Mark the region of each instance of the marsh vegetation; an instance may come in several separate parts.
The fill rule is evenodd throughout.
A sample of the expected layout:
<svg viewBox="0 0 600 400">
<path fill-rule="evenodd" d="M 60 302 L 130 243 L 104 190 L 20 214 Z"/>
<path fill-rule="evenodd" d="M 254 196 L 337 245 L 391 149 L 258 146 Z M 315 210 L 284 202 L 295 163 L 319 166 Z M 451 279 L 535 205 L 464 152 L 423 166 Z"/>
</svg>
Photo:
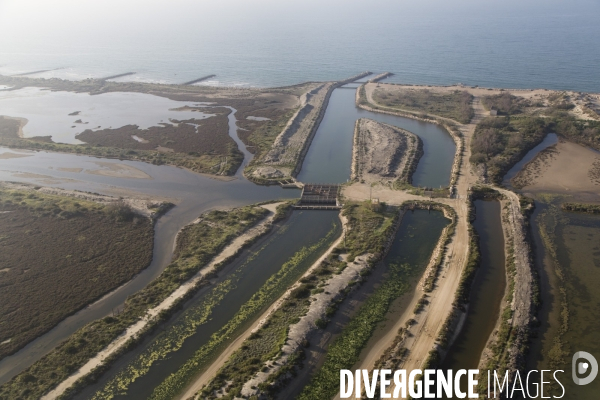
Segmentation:
<svg viewBox="0 0 600 400">
<path fill-rule="evenodd" d="M 202 215 L 197 223 L 185 227 L 178 237 L 174 260 L 157 279 L 144 289 L 129 297 L 121 311 L 115 314 L 88 324 L 77 331 L 55 349 L 0 388 L 0 398 L 38 398 L 64 380 L 137 321 L 151 308 L 157 305 L 167 297 L 177 288 L 201 269 L 230 242 L 252 226 L 269 211 L 261 207 L 245 206 L 228 212 L 220 211 L 213 211 Z M 107 364 L 79 384 L 84 385 L 105 371 Z M 122 349 L 117 356 L 128 350 L 135 343 L 131 342 Z M 151 326 L 137 338 L 150 331 Z M 169 315 L 162 315 L 156 323 Z M 201 282 L 197 289 L 204 285 Z"/>
<path fill-rule="evenodd" d="M 123 203 L 108 205 L 71 197 L 52 195 L 40 192 L 32 188 L 20 190 L 0 187 L 0 271 L 0 316 L 0 342 L 9 341 L 0 346 L 0 358 L 16 351 L 32 340 L 50 329 L 64 318 L 128 280 L 147 266 L 152 259 L 153 239 L 153 225 L 150 219 L 136 214 L 130 207 Z"/>
</svg>

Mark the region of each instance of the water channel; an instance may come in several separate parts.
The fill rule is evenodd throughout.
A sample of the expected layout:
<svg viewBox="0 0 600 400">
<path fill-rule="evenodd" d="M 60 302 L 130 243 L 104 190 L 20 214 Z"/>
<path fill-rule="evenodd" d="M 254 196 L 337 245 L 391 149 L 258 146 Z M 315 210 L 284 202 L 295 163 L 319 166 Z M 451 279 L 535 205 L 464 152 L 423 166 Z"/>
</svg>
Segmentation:
<svg viewBox="0 0 600 400">
<path fill-rule="evenodd" d="M 90 322 L 108 315 L 115 309 L 122 305 L 127 297 L 143 288 L 158 276 L 170 262 L 177 232 L 204 212 L 212 209 L 237 207 L 277 198 L 298 198 L 299 191 L 275 186 L 267 187 L 258 186 L 244 179 L 241 174 L 243 166 L 251 159 L 251 155 L 237 136 L 235 113 L 230 113 L 229 118 L 229 133 L 246 157 L 234 179 L 220 180 L 171 166 L 158 166 L 141 162 L 98 158 L 79 155 L 44 152 L 22 151 L 0 147 L 0 153 L 11 153 L 23 156 L 18 158 L 0 159 L 0 181 L 22 182 L 43 186 L 120 196 L 145 196 L 151 198 L 169 199 L 178 205 L 158 220 L 155 226 L 153 257 L 151 264 L 126 284 L 62 321 L 50 331 L 34 340 L 18 352 L 0 361 L 0 384 L 4 383 L 47 353 L 75 331 Z M 131 167 L 147 175 L 148 179 L 104 176 L 93 172 L 104 168 L 106 163 Z M 82 172 L 72 172 L 78 168 Z M 101 167 L 98 162 L 105 164 Z"/>
<path fill-rule="evenodd" d="M 385 336 L 393 329 L 396 335 L 398 328 L 394 329 L 396 323 L 406 310 L 408 303 L 413 295 L 418 283 L 424 272 L 443 230 L 450 223 L 440 210 L 416 210 L 405 214 L 389 251 L 383 261 L 386 266 L 394 264 L 408 264 L 412 266 L 412 273 L 404 277 L 406 284 L 406 291 L 398 298 L 392 302 L 384 321 L 379 324 L 361 355 L 361 359 L 368 353 L 371 348 L 377 344 L 379 340 Z"/>
<path fill-rule="evenodd" d="M 586 399 L 595 399 L 600 389 L 600 383 L 597 379 L 588 385 L 583 386 L 575 385 L 569 375 L 571 370 L 571 356 L 578 351 L 585 351 L 593 355 L 600 354 L 600 346 L 596 336 L 600 328 L 600 293 L 597 289 L 600 284 L 598 270 L 600 266 L 600 216 L 562 211 L 560 205 L 564 198 L 546 198 L 542 196 L 536 196 L 536 210 L 531 219 L 531 225 L 535 248 L 535 262 L 540 281 L 541 304 L 537 316 L 540 322 L 539 328 L 532 340 L 527 366 L 527 370 L 560 369 L 566 372 L 560 379 L 569 398 Z M 546 392 L 559 397 L 563 390 L 555 385 Z"/>
<path fill-rule="evenodd" d="M 597 379 L 589 385 L 581 386 L 574 384 L 570 376 L 572 354 L 577 351 L 584 351 L 599 355 L 600 349 L 596 336 L 600 328 L 600 298 L 598 294 L 600 259 L 600 216 L 560 210 L 563 201 L 580 201 L 581 192 L 560 192 L 548 193 L 530 190 L 526 187 L 518 192 L 535 199 L 535 210 L 530 219 L 535 267 L 537 271 L 541 304 L 537 312 L 538 327 L 534 332 L 528 353 L 526 370 L 562 370 L 566 373 L 559 375 L 560 383 L 565 386 L 566 397 L 581 399 L 595 399 L 600 389 L 600 383 Z M 511 169 L 502 183 L 510 188 L 510 179 L 516 175 L 526 163 L 532 160 L 539 152 L 558 141 L 557 135 L 549 134 L 542 143 L 530 151 L 521 162 Z M 553 384 L 546 389 L 545 395 L 560 396 L 563 390 L 559 385 Z M 535 394 L 535 383 L 539 384 L 540 374 L 533 374 L 530 388 Z"/>
<path fill-rule="evenodd" d="M 413 177 L 413 185 L 418 186 L 433 187 L 448 186 L 456 147 L 454 141 L 447 131 L 437 125 L 416 120 L 385 114 L 368 111 L 358 108 L 355 103 L 356 93 L 356 84 L 349 87 L 342 87 L 335 89 L 331 95 L 324 117 L 314 137 L 298 177 L 301 182 L 320 183 L 344 183 L 350 178 L 354 129 L 356 120 L 360 118 L 368 118 L 402 128 L 419 136 L 423 142 L 424 153 L 419 162 Z"/>
<path fill-rule="evenodd" d="M 128 296 L 140 290 L 157 277 L 171 260 L 174 241 L 178 231 L 207 210 L 240 206 L 276 198 L 298 198 L 299 191 L 275 187 L 261 187 L 246 181 L 242 176 L 240 167 L 234 180 L 220 180 L 170 166 L 158 166 L 141 162 L 98 158 L 79 155 L 24 151 L 0 148 L 0 153 L 18 153 L 20 158 L 0 159 L 0 180 L 22 182 L 38 185 L 106 194 L 116 196 L 142 196 L 172 200 L 178 205 L 156 222 L 153 256 L 150 266 L 124 285 L 64 320 L 49 332 L 41 336 L 13 355 L 0 360 L 0 385 L 43 356 L 75 331 L 91 321 L 104 317 L 122 304 Z M 447 132 L 435 125 L 403 118 L 360 110 L 354 104 L 356 89 L 340 88 L 333 92 L 325 115 L 303 164 L 299 179 L 306 182 L 345 182 L 350 174 L 351 152 L 354 124 L 357 118 L 367 117 L 401 127 L 415 133 L 423 139 L 425 154 L 421 159 L 414 177 L 415 186 L 447 186 L 455 148 L 454 142 Z M 149 179 L 107 176 L 89 172 L 99 169 L 98 162 L 124 165 L 143 172 Z M 252 157 L 237 135 L 235 112 L 229 115 L 229 133 L 245 156 L 244 166 Z"/>
<path fill-rule="evenodd" d="M 404 215 L 389 251 L 381 264 L 377 265 L 366 281 L 357 291 L 350 294 L 349 298 L 344 301 L 325 329 L 320 330 L 310 337 L 310 345 L 306 350 L 306 358 L 304 366 L 276 397 L 280 400 L 292 399 L 298 395 L 314 374 L 322 365 L 329 347 L 339 335 L 368 299 L 386 280 L 393 279 L 400 280 L 402 287 L 402 293 L 399 298 L 393 300 L 383 321 L 379 323 L 362 353 L 359 362 L 350 369 L 360 368 L 361 362 L 369 351 L 384 336 L 393 328 L 396 321 L 406 308 L 405 299 L 411 296 L 429 260 L 444 227 L 448 225 L 449 220 L 445 218 L 442 212 L 435 210 L 415 210 Z M 390 265 L 409 264 L 407 268 L 403 269 L 403 274 L 391 274 Z M 398 332 L 396 328 L 394 335 Z"/>
<path fill-rule="evenodd" d="M 441 367 L 442 370 L 477 369 L 484 348 L 498 320 L 502 298 L 504 294 L 506 286 L 504 240 L 501 222 L 501 209 L 499 201 L 491 201 L 475 200 L 476 218 L 473 224 L 475 229 L 479 236 L 479 245 L 481 256 L 480 265 L 472 285 L 467 316 L 461 331 L 446 356 Z M 466 378 L 460 382 L 463 390 L 467 387 Z"/>
<path fill-rule="evenodd" d="M 503 179 L 503 185 L 508 188 L 512 189 L 511 181 L 523 167 L 537 156 L 537 154 L 548 147 L 558 143 L 558 137 L 555 133 L 550 133 L 544 138 L 542 142 L 529 151 L 527 153 L 524 157 L 507 172 Z"/>
<path fill-rule="evenodd" d="M 141 365 L 146 365 L 153 354 L 160 351 L 162 345 L 169 347 L 181 340 L 182 344 L 179 349 L 169 352 L 154 362 L 149 368 L 148 373 L 142 376 L 129 386 L 126 396 L 133 399 L 148 399 L 156 384 L 163 381 L 172 373 L 176 372 L 198 349 L 209 341 L 212 335 L 228 322 L 263 284 L 266 280 L 280 269 L 282 265 L 303 248 L 319 244 L 317 249 L 304 259 L 297 273 L 289 277 L 279 291 L 279 295 L 300 276 L 341 233 L 341 225 L 337 211 L 295 211 L 291 217 L 268 236 L 262 238 L 246 250 L 221 272 L 217 281 L 210 287 L 202 291 L 184 305 L 184 310 L 162 327 L 160 334 L 124 356 L 95 384 L 89 387 L 78 397 L 83 399 L 92 397 L 94 393 L 102 388 L 131 363 L 137 369 Z M 231 279 L 235 287 L 223 297 L 211 312 L 209 320 L 197 327 L 195 333 L 187 337 L 182 333 L 202 311 L 211 295 L 219 290 L 219 283 Z M 246 323 L 238 328 L 230 337 L 233 341 L 269 304 L 248 317 Z"/>
</svg>

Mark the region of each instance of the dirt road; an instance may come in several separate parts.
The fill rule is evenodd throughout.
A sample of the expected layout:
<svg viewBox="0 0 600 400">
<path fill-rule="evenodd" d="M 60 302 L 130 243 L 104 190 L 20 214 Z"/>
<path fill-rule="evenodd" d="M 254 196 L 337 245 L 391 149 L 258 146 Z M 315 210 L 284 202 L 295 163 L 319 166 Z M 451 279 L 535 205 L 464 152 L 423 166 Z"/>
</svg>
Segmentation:
<svg viewBox="0 0 600 400">
<path fill-rule="evenodd" d="M 454 237 L 449 244 L 435 288 L 430 294 L 429 303 L 416 318 L 417 322 L 411 330 L 413 336 L 409 337 L 405 343 L 408 350 L 407 356 L 401 368 L 409 370 L 421 368 L 429 353 L 433 348 L 440 329 L 450 313 L 462 272 L 465 266 L 469 251 L 468 218 L 467 196 L 469 188 L 478 180 L 468 161 L 470 154 L 470 142 L 476 126 L 486 113 L 481 104 L 480 99 L 476 97 L 473 104 L 475 111 L 475 116 L 470 124 L 458 126 L 464 137 L 465 143 L 462 156 L 464 161 L 458 174 L 457 189 L 457 198 L 453 199 L 442 198 L 434 200 L 453 207 L 457 213 L 458 220 Z M 362 360 L 355 365 L 355 369 L 372 369 L 376 361 L 392 343 L 396 336 L 397 329 L 413 316 L 414 306 L 422 294 L 422 290 L 418 288 L 414 292 L 405 310 L 383 338 L 365 354 Z M 411 195 L 407 193 L 393 190 L 382 186 L 377 186 L 372 189 L 367 185 L 355 184 L 344 190 L 344 196 L 349 199 L 356 200 L 363 200 L 368 199 L 370 195 L 389 204 L 400 204 L 407 200 L 423 199 L 423 197 Z"/>
</svg>

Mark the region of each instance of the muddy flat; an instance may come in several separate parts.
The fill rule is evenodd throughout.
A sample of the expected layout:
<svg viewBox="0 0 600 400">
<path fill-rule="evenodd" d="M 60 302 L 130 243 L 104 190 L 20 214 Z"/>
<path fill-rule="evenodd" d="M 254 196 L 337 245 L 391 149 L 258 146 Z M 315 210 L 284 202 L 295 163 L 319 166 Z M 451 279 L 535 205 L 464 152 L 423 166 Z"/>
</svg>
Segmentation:
<svg viewBox="0 0 600 400">
<path fill-rule="evenodd" d="M 600 201 L 600 153 L 588 148 L 572 142 L 562 141 L 541 152 L 512 180 L 521 186 L 525 192 L 545 192 L 567 194 L 590 201 Z"/>
</svg>

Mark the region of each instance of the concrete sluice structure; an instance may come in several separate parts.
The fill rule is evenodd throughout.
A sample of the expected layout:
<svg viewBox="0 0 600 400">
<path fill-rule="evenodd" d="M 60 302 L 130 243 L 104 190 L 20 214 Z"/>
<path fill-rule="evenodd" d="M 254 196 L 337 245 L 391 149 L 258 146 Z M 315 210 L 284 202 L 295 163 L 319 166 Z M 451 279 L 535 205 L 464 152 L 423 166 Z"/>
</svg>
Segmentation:
<svg viewBox="0 0 600 400">
<path fill-rule="evenodd" d="M 300 201 L 295 207 L 297 209 L 322 209 L 326 210 L 341 209 L 341 204 L 339 201 L 339 196 L 341 185 L 337 184 L 304 184 Z"/>
</svg>

